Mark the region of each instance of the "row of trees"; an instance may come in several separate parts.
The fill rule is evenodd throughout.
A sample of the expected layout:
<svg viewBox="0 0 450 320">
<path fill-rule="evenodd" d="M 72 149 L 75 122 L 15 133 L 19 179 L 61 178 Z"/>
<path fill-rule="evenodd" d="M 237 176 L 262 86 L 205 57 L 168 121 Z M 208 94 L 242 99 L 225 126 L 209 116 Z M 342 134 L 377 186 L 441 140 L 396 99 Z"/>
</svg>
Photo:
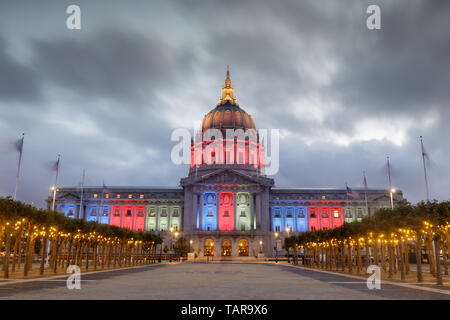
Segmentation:
<svg viewBox="0 0 450 320">
<path fill-rule="evenodd" d="M 303 257 L 303 262 L 306 266 L 338 271 L 359 272 L 365 272 L 370 264 L 379 265 L 383 271 L 387 273 L 390 280 L 399 271 L 402 281 L 410 271 L 409 262 L 411 255 L 416 261 L 417 282 L 423 282 L 422 260 L 426 257 L 429 264 L 429 273 L 435 277 L 438 284 L 442 284 L 442 263 L 445 275 L 448 275 L 448 269 L 447 262 L 449 255 L 450 202 L 435 202 L 422 202 L 415 205 L 405 204 L 392 209 L 383 208 L 370 217 L 365 217 L 359 222 L 346 223 L 342 226 L 334 229 L 306 232 L 286 238 L 284 245 L 287 250 L 294 249 L 294 264 L 298 264 L 298 255 L 300 250 Z"/>
<path fill-rule="evenodd" d="M 131 265 L 152 263 L 156 252 L 156 246 L 162 243 L 162 238 L 150 232 L 134 232 L 127 229 L 76 219 L 69 218 L 58 212 L 41 209 L 16 201 L 9 198 L 0 198 L 0 247 L 4 249 L 4 253 L 2 269 L 4 278 L 9 278 L 10 272 L 16 272 L 22 269 L 24 277 L 28 275 L 32 269 L 34 257 L 40 256 L 39 274 L 43 275 L 47 267 L 55 273 L 59 270 L 66 270 L 69 265 L 77 265 L 81 268 L 90 269 L 131 266 Z M 50 256 L 47 266 L 45 259 Z"/>
</svg>

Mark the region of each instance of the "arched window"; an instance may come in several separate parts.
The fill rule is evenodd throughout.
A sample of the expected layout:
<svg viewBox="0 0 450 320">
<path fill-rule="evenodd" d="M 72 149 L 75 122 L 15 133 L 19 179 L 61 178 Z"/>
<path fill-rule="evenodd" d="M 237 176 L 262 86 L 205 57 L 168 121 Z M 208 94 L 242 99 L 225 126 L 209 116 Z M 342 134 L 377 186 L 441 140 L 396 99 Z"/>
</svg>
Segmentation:
<svg viewBox="0 0 450 320">
<path fill-rule="evenodd" d="M 249 255 L 248 240 L 244 239 L 240 239 L 238 243 L 239 249 L 239 256 L 247 256 Z"/>
</svg>

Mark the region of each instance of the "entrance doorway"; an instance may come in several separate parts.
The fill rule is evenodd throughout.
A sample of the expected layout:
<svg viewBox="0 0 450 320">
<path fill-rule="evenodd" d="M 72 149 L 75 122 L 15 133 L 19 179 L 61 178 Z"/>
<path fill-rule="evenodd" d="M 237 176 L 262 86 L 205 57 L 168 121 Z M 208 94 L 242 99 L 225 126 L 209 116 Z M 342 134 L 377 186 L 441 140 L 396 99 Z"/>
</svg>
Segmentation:
<svg viewBox="0 0 450 320">
<path fill-rule="evenodd" d="M 248 245 L 249 247 L 248 241 L 245 239 L 241 239 L 238 244 L 239 248 L 239 256 L 248 256 L 249 254 L 249 250 Z"/>
<path fill-rule="evenodd" d="M 222 244 L 222 256 L 231 256 L 232 248 L 231 241 L 228 239 L 223 239 Z"/>
<path fill-rule="evenodd" d="M 204 243 L 204 256 L 214 256 L 214 241 L 211 239 L 206 239 Z"/>
</svg>

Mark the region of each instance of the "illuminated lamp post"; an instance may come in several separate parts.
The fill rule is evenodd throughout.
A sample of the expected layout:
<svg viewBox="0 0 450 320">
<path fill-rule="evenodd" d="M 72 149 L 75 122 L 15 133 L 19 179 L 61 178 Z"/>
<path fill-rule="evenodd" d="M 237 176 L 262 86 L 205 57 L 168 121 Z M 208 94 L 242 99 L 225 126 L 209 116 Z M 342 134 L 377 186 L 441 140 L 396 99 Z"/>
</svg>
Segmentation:
<svg viewBox="0 0 450 320">
<path fill-rule="evenodd" d="M 285 230 L 287 232 L 287 236 L 289 239 L 291 229 L 288 225 Z M 290 263 L 289 247 L 285 249 L 287 249 L 288 264 L 289 263 Z"/>
<path fill-rule="evenodd" d="M 170 237 L 170 250 L 174 249 L 173 248 L 173 234 L 174 228 L 172 227 L 170 227 L 171 236 Z M 169 253 L 169 262 L 172 262 L 172 255 L 173 254 Z"/>
<path fill-rule="evenodd" d="M 280 233 L 276 232 L 274 234 L 276 242 L 275 243 L 275 247 L 274 247 L 276 254 L 276 263 L 278 263 L 278 238 L 279 234 Z"/>
<path fill-rule="evenodd" d="M 393 195 L 396 191 L 397 190 L 393 188 L 391 189 L 390 190 L 390 195 L 391 207 L 392 211 L 394 209 L 393 196 Z"/>
<path fill-rule="evenodd" d="M 55 209 L 55 204 L 56 196 L 57 188 L 54 186 L 51 187 L 52 195 L 52 211 L 56 210 Z"/>
<path fill-rule="evenodd" d="M 259 241 L 260 249 L 260 253 L 262 253 L 262 247 L 263 241 L 261 240 Z"/>
<path fill-rule="evenodd" d="M 189 252 L 191 252 L 192 244 L 193 244 L 193 240 L 190 240 L 189 243 Z"/>
</svg>

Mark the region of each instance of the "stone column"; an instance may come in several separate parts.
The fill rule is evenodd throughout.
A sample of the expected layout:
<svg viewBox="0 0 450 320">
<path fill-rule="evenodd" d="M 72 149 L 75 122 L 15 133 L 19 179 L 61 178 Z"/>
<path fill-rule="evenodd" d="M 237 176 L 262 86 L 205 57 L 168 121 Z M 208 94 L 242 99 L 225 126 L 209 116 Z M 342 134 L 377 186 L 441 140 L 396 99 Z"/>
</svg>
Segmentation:
<svg viewBox="0 0 450 320">
<path fill-rule="evenodd" d="M 260 217 L 261 225 L 261 229 L 264 233 L 269 231 L 268 227 L 269 209 L 269 190 L 266 188 L 261 194 L 261 210 Z"/>
<path fill-rule="evenodd" d="M 233 205 L 234 225 L 234 230 L 240 230 L 238 226 L 238 217 L 239 219 L 237 212 L 237 202 L 238 200 L 237 193 L 233 192 Z"/>
<path fill-rule="evenodd" d="M 204 192 L 200 193 L 200 201 L 199 218 L 199 230 L 203 230 L 202 226 L 203 214 L 203 207 L 204 197 L 203 193 Z"/>
<path fill-rule="evenodd" d="M 293 209 L 294 225 L 295 230 L 292 231 L 297 232 L 298 232 L 298 228 L 297 215 L 297 209 L 295 206 Z"/>
<path fill-rule="evenodd" d="M 159 228 L 159 214 L 158 209 L 159 209 L 156 205 L 155 208 L 155 231 L 160 231 L 158 230 Z"/>
<path fill-rule="evenodd" d="M 193 192 L 193 197 L 192 195 L 193 203 L 193 207 L 192 205 L 193 210 L 192 219 L 192 230 L 196 230 L 197 220 L 197 210 L 198 202 L 197 204 L 198 197 L 197 192 Z"/>
<path fill-rule="evenodd" d="M 252 193 L 251 192 L 249 196 L 250 208 L 250 226 L 252 232 L 254 229 L 254 194 Z"/>
<path fill-rule="evenodd" d="M 216 193 L 216 214 L 217 212 L 216 217 L 216 226 L 217 226 L 216 230 L 220 230 L 219 225 L 219 219 L 220 211 L 219 213 L 220 203 L 220 191 L 219 191 L 217 192 Z"/>
<path fill-rule="evenodd" d="M 256 227 L 257 231 L 260 231 L 261 229 L 261 195 L 259 192 L 256 196 Z"/>
<path fill-rule="evenodd" d="M 191 218 L 192 216 L 192 208 L 193 210 L 192 199 L 193 199 L 191 190 L 190 189 L 186 187 L 184 190 L 185 197 L 184 204 L 184 212 L 183 216 L 184 224 L 184 228 L 185 232 L 189 233 L 193 231 Z M 158 229 L 158 224 L 157 226 Z M 158 223 L 158 219 L 157 222 Z"/>
</svg>

